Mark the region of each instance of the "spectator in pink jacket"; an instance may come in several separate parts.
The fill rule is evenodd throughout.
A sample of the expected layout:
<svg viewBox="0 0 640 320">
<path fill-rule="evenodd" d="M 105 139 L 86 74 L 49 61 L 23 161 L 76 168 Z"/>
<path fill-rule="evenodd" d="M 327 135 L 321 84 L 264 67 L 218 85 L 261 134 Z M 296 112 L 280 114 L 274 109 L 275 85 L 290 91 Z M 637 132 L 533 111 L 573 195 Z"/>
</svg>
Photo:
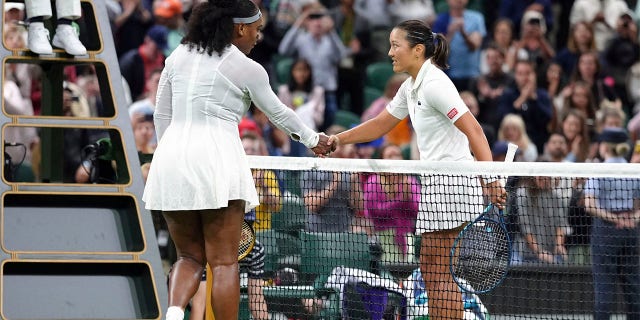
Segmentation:
<svg viewBox="0 0 640 320">
<path fill-rule="evenodd" d="M 420 185 L 415 177 L 396 173 L 379 173 L 369 176 L 364 184 L 363 190 L 365 210 L 365 216 L 373 222 L 374 231 L 394 230 L 394 242 L 402 256 L 406 261 L 407 247 L 407 234 L 413 234 L 418 211 L 418 206 L 420 198 Z M 403 160 L 400 146 L 389 144 L 382 147 L 380 152 L 382 159 Z"/>
</svg>

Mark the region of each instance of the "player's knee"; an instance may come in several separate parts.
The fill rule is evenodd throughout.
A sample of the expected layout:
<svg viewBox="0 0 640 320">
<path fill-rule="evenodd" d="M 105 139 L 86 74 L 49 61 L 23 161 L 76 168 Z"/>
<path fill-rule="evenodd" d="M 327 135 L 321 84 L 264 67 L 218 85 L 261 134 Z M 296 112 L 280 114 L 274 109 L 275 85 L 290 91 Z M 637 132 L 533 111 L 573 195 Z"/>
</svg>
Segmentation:
<svg viewBox="0 0 640 320">
<path fill-rule="evenodd" d="M 200 268 L 203 269 L 206 265 L 206 260 L 203 255 L 180 254 L 177 259 L 176 263 L 180 262 L 181 263 L 189 264 Z"/>
</svg>

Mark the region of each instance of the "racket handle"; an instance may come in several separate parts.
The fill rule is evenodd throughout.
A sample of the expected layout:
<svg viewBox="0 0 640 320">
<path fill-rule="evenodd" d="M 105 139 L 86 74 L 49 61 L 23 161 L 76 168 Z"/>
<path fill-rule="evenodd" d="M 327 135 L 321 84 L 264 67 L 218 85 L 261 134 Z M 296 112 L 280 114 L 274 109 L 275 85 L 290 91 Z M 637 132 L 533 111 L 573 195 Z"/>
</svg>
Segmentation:
<svg viewBox="0 0 640 320">
<path fill-rule="evenodd" d="M 510 142 L 508 144 L 508 149 L 505 158 L 505 162 L 513 162 L 518 147 L 517 145 Z"/>
<path fill-rule="evenodd" d="M 516 144 L 509 142 L 508 145 L 508 149 L 505 158 L 504 162 L 513 162 L 515 155 L 517 151 L 518 147 Z M 505 186 L 507 181 L 507 177 L 505 176 L 500 179 L 501 184 L 503 187 Z"/>
</svg>

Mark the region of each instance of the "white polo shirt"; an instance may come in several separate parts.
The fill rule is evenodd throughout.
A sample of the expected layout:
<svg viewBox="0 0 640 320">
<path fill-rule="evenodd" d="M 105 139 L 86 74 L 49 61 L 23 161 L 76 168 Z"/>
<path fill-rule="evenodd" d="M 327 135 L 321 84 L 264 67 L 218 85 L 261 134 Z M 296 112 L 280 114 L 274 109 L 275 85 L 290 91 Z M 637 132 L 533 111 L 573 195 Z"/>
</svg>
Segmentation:
<svg viewBox="0 0 640 320">
<path fill-rule="evenodd" d="M 421 160 L 434 161 L 473 161 L 466 135 L 452 124 L 465 113 L 470 111 L 461 99 L 455 86 L 444 72 L 431 63 L 430 58 L 422 66 L 414 82 L 412 78 L 407 79 L 401 86 L 392 101 L 386 107 L 388 112 L 399 119 L 403 119 L 408 115 L 417 134 L 417 143 Z"/>
</svg>

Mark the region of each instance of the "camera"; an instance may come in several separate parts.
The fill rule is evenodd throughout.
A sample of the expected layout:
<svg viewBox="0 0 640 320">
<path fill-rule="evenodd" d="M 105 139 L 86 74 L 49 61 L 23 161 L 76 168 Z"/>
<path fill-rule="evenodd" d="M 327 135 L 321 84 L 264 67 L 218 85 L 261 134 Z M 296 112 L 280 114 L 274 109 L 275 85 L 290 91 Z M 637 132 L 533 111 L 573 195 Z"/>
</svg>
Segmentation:
<svg viewBox="0 0 640 320">
<path fill-rule="evenodd" d="M 312 13 L 308 15 L 308 18 L 311 19 L 319 19 L 323 17 L 324 15 L 324 13 Z"/>
<path fill-rule="evenodd" d="M 529 24 L 535 25 L 539 25 L 541 24 L 541 20 L 538 18 L 533 18 L 529 20 Z"/>
</svg>

